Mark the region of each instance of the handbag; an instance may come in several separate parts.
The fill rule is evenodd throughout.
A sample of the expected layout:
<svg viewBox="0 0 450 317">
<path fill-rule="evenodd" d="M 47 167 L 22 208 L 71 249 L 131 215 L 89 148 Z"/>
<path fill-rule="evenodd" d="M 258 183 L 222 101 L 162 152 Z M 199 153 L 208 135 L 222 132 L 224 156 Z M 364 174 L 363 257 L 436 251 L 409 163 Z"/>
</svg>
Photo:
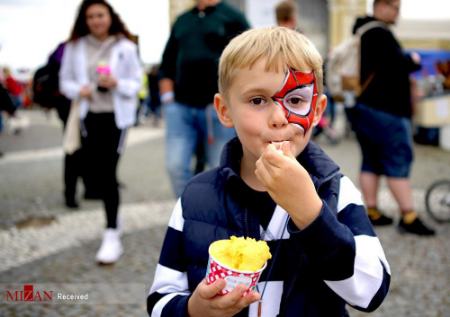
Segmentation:
<svg viewBox="0 0 450 317">
<path fill-rule="evenodd" d="M 66 127 L 63 137 L 63 146 L 64 152 L 68 154 L 72 154 L 81 147 L 80 124 L 80 109 L 78 101 L 74 100 L 71 105 Z"/>
</svg>

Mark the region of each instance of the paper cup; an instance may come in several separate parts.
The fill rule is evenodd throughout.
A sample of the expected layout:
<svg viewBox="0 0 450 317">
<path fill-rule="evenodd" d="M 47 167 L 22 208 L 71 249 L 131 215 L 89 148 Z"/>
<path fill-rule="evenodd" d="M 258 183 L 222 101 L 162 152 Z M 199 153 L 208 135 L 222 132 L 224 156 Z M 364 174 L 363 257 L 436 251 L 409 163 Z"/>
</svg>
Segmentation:
<svg viewBox="0 0 450 317">
<path fill-rule="evenodd" d="M 244 285 L 249 289 L 243 294 L 246 295 L 250 290 L 254 290 L 257 284 L 259 279 L 262 272 L 267 266 L 267 261 L 262 268 L 254 272 L 252 271 L 242 271 L 230 268 L 222 264 L 215 259 L 210 255 L 209 258 L 206 275 L 207 284 L 210 284 L 219 279 L 223 279 L 227 282 L 225 288 L 221 290 L 218 294 L 220 295 L 224 295 L 230 292 L 238 285 Z"/>
</svg>

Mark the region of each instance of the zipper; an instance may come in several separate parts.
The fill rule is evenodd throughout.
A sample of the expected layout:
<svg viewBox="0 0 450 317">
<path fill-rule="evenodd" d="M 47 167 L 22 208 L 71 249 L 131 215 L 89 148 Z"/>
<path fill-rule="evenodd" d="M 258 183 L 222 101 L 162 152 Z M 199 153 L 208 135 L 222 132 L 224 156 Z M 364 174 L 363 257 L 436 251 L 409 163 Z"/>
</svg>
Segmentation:
<svg viewBox="0 0 450 317">
<path fill-rule="evenodd" d="M 248 210 L 249 209 L 245 208 L 244 217 L 244 228 L 246 237 L 250 237 L 249 227 L 248 220 Z"/>
</svg>

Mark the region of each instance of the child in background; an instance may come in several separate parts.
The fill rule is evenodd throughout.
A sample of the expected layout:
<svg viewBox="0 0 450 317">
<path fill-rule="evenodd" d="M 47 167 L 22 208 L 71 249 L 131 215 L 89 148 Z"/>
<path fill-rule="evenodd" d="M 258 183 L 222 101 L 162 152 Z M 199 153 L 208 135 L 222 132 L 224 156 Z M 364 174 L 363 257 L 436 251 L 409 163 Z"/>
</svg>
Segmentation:
<svg viewBox="0 0 450 317">
<path fill-rule="evenodd" d="M 387 293 L 390 280 L 390 270 L 381 245 L 369 221 L 359 192 L 349 179 L 341 174 L 338 167 L 317 145 L 310 141 L 313 128 L 319 121 L 326 107 L 326 98 L 323 94 L 322 73 L 322 59 L 312 43 L 304 35 L 286 28 L 276 27 L 265 29 L 255 29 L 242 33 L 230 42 L 221 56 L 219 70 L 219 92 L 215 97 L 215 107 L 222 124 L 227 127 L 234 127 L 238 137 L 230 141 L 224 148 L 220 166 L 197 176 L 189 182 L 177 203 L 171 217 L 147 303 L 148 313 L 152 316 L 338 316 L 348 316 L 345 308 L 346 302 L 361 311 L 372 311 L 380 305 Z M 204 279 L 208 260 L 208 248 L 211 242 L 233 236 L 245 236 L 267 241 L 272 256 L 257 285 L 257 291 L 247 292 L 242 284 L 226 295 L 217 296 L 225 286 L 225 280 L 220 279 L 208 285 Z"/>
</svg>

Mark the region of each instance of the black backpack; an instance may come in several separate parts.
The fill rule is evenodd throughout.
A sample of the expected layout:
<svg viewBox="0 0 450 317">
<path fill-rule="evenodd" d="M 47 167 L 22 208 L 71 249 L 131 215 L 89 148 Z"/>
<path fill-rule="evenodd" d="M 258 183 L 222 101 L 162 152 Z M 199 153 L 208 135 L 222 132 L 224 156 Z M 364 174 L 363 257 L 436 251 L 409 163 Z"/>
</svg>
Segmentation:
<svg viewBox="0 0 450 317">
<path fill-rule="evenodd" d="M 60 44 L 54 52 L 50 55 L 47 64 L 37 69 L 33 77 L 32 89 L 33 93 L 33 102 L 45 108 L 49 109 L 57 107 L 63 102 L 67 102 L 68 99 L 61 94 L 59 88 L 59 73 L 64 46 L 64 44 Z"/>
<path fill-rule="evenodd" d="M 1 111 L 5 111 L 11 115 L 15 114 L 16 108 L 8 92 L 0 82 L 0 114 L 1 116 Z"/>
</svg>

